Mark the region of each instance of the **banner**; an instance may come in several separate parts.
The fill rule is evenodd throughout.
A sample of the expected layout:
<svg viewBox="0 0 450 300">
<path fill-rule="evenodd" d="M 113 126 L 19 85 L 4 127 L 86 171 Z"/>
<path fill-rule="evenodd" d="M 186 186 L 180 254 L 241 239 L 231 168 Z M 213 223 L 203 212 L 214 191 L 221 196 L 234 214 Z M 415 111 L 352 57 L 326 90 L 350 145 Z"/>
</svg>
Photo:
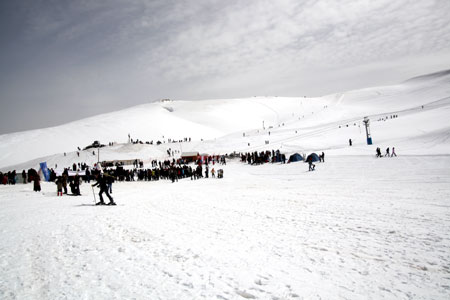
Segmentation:
<svg viewBox="0 0 450 300">
<path fill-rule="evenodd" d="M 68 170 L 67 172 L 69 177 L 72 176 L 77 176 L 75 175 L 84 176 L 86 175 L 86 171 L 74 171 Z M 57 176 L 62 176 L 62 175 L 64 171 L 65 170 L 55 170 L 56 177 Z"/>
<path fill-rule="evenodd" d="M 47 166 L 46 162 L 42 162 L 41 164 L 40 162 L 40 167 L 44 176 L 45 180 L 48 182 L 50 179 L 50 174 L 48 169 Z"/>
</svg>

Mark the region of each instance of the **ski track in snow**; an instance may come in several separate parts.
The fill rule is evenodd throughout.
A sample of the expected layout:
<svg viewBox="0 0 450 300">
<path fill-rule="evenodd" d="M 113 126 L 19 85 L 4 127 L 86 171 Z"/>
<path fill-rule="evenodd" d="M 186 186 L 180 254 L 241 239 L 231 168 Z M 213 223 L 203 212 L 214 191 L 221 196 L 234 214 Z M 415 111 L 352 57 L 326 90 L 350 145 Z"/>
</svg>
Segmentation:
<svg viewBox="0 0 450 300">
<path fill-rule="evenodd" d="M 56 185 L 43 182 L 43 193 L 32 193 L 32 185 L 0 186 L 0 258 L 0 299 L 450 299 L 450 158 L 446 156 L 428 158 L 415 156 L 376 159 L 371 156 L 331 156 L 313 172 L 308 172 L 307 164 L 300 163 L 253 166 L 234 161 L 225 166 L 225 179 L 181 180 L 173 185 L 170 181 L 118 183 L 113 184 L 113 196 L 119 205 L 115 207 L 94 207 L 91 186 L 82 184 L 82 197 L 56 197 Z"/>
</svg>

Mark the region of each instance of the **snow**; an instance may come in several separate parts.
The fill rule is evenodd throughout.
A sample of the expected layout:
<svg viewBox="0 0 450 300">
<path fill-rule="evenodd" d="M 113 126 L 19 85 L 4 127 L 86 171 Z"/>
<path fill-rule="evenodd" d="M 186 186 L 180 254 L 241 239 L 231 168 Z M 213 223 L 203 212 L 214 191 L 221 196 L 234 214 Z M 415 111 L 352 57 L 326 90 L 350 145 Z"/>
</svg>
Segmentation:
<svg viewBox="0 0 450 300">
<path fill-rule="evenodd" d="M 5 299 L 143 299 L 239 299 L 243 298 L 273 299 L 448 299 L 450 292 L 450 196 L 450 157 L 430 158 L 418 156 L 376 159 L 371 156 L 335 156 L 318 165 L 315 172 L 307 172 L 307 164 L 299 163 L 252 166 L 235 161 L 224 166 L 224 179 L 182 180 L 173 184 L 169 181 L 122 183 L 114 183 L 112 194 L 119 205 L 115 207 L 94 207 L 90 184 L 82 184 L 82 197 L 57 197 L 55 184 L 44 182 L 42 193 L 33 193 L 30 185 L 0 186 L 1 269 L 0 298 Z"/>
<path fill-rule="evenodd" d="M 83 182 L 80 197 L 56 197 L 56 184 L 42 182 L 42 192 L 34 193 L 31 184 L 0 185 L 0 299 L 450 299 L 450 293 L 450 114 L 450 73 L 443 72 L 388 87 L 378 87 L 315 98 L 258 97 L 246 99 L 192 101 L 167 101 L 148 104 L 55 127 L 0 136 L 0 166 L 2 171 L 28 169 L 45 160 L 49 166 L 69 166 L 74 162 L 85 162 L 92 166 L 98 159 L 91 151 L 74 152 L 77 146 L 83 147 L 98 139 L 103 143 L 118 141 L 116 145 L 99 149 L 101 160 L 141 158 L 147 167 L 151 159 L 166 159 L 168 147 L 181 152 L 195 151 L 212 154 L 279 149 L 288 155 L 292 153 L 326 152 L 325 163 L 316 163 L 316 171 L 308 172 L 308 165 L 301 162 L 286 164 L 279 163 L 254 166 L 230 159 L 224 167 L 224 177 L 195 180 L 114 183 L 112 195 L 119 206 L 94 206 L 93 190 L 89 184 Z M 126 143 L 128 133 L 142 140 L 166 140 L 162 145 L 134 145 Z M 375 147 L 385 148 L 395 146 L 398 157 L 375 158 Z M 362 118 L 370 117 L 374 145 L 366 145 Z M 192 136 L 192 142 L 167 143 L 168 138 L 180 139 Z M 348 138 L 353 139 L 353 147 L 348 146 Z"/>
</svg>

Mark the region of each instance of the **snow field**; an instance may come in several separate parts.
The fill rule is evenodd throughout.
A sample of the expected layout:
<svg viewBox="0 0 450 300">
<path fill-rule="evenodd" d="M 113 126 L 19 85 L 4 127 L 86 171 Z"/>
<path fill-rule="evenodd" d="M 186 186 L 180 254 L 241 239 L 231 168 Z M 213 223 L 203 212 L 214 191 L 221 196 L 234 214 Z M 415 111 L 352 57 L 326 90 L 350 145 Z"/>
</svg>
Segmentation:
<svg viewBox="0 0 450 300">
<path fill-rule="evenodd" d="M 371 155 L 361 156 L 325 156 L 325 163 L 317 163 L 315 172 L 308 172 L 307 164 L 300 163 L 251 166 L 232 160 L 224 168 L 224 179 L 181 180 L 173 185 L 170 181 L 114 183 L 112 195 L 119 205 L 115 207 L 94 207 L 91 185 L 81 184 L 82 197 L 56 197 L 56 184 L 42 183 L 42 193 L 32 193 L 32 185 L 0 186 L 0 263 L 0 299 L 289 299 L 448 299 L 450 295 L 450 158 L 446 156 L 404 156 L 376 159 Z"/>
</svg>

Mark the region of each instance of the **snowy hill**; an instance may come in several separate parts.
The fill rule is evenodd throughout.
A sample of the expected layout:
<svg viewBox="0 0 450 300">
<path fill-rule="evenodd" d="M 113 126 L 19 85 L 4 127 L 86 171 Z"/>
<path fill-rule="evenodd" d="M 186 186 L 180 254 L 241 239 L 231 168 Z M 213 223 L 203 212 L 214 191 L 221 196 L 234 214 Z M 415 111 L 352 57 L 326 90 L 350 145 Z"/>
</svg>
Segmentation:
<svg viewBox="0 0 450 300">
<path fill-rule="evenodd" d="M 97 161 L 90 151 L 82 151 L 80 157 L 75 155 L 77 147 L 84 147 L 97 140 L 105 144 L 116 142 L 115 146 L 102 149 L 102 159 L 140 158 L 146 161 L 164 156 L 168 148 L 184 151 L 198 151 L 212 154 L 280 148 L 286 152 L 302 152 L 327 150 L 330 154 L 371 154 L 376 146 L 395 146 L 403 154 L 450 154 L 450 125 L 448 121 L 450 114 L 450 71 L 445 71 L 415 78 L 393 86 L 375 87 L 314 98 L 257 97 L 242 99 L 187 101 L 163 101 L 136 106 L 125 110 L 104 114 L 55 127 L 0 135 L 0 170 L 34 167 L 41 161 L 69 166 L 73 161 Z M 366 147 L 365 142 L 365 133 L 362 122 L 365 115 L 370 118 L 374 147 Z M 134 140 L 153 141 L 154 145 L 127 145 L 129 133 Z M 180 140 L 191 137 L 192 142 L 169 144 L 168 139 Z M 356 146 L 348 150 L 347 144 L 350 138 L 354 140 Z M 159 146 L 155 145 L 158 140 L 166 143 Z M 69 156 L 63 157 L 62 152 L 67 152 Z M 398 118 L 391 117 L 398 114 Z"/>
<path fill-rule="evenodd" d="M 101 115 L 56 127 L 0 136 L 1 169 L 22 171 L 45 160 L 51 168 L 57 163 L 59 168 L 78 162 L 94 163 L 98 161 L 92 150 L 76 152 L 76 147 L 83 147 L 97 140 L 105 144 L 116 140 L 116 145 L 100 148 L 100 160 L 142 158 L 147 168 L 151 159 L 167 158 L 167 149 L 216 153 L 278 149 L 286 153 L 296 152 L 325 151 L 327 158 L 312 171 L 303 162 L 253 165 L 230 159 L 226 165 L 216 164 L 209 166 L 224 170 L 224 178 L 180 178 L 176 183 L 161 177 L 156 180 L 115 181 L 112 188 L 115 206 L 96 205 L 98 191 L 87 182 L 80 184 L 81 195 L 58 196 L 55 182 L 41 182 L 42 190 L 33 193 L 33 184 L 0 185 L 0 299 L 347 299 L 450 299 L 450 123 L 450 73 L 442 72 L 416 78 L 394 86 L 370 88 L 314 98 L 257 97 L 246 99 L 195 101 L 166 101 L 138 106 L 122 111 Z M 396 147 L 398 157 L 375 158 L 375 147 Z M 370 118 L 374 145 L 367 146 L 362 120 L 366 116 Z M 163 141 L 161 145 L 127 144 L 128 132 L 133 139 Z M 178 140 L 190 136 L 191 142 L 168 143 L 169 138 Z M 353 146 L 347 144 L 351 137 Z"/>
</svg>

